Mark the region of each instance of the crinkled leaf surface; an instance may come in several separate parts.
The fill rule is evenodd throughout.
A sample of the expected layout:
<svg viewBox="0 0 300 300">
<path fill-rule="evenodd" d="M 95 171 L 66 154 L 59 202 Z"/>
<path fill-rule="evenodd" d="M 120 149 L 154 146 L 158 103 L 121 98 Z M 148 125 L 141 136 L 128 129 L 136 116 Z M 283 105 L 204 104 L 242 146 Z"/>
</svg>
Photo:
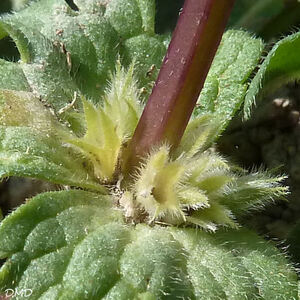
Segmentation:
<svg viewBox="0 0 300 300">
<path fill-rule="evenodd" d="M 195 229 L 140 225 L 135 226 L 124 222 L 122 210 L 116 205 L 114 197 L 80 190 L 71 190 L 41 194 L 20 207 L 2 222 L 0 228 L 0 258 L 8 258 L 0 271 L 1 292 L 7 288 L 32 289 L 31 299 L 177 299 L 250 299 L 254 298 L 277 299 L 297 299 L 296 275 L 276 249 L 246 230 L 222 232 L 212 235 Z M 141 87 L 150 87 L 166 49 L 166 39 L 154 33 L 154 1 L 144 0 L 114 0 L 108 1 L 76 0 L 79 12 L 73 11 L 63 0 L 42 0 L 30 2 L 30 6 L 16 14 L 4 17 L 0 21 L 0 37 L 12 36 L 21 54 L 21 61 L 15 64 L 1 61 L 0 71 L 9 75 L 0 79 L 0 139 L 0 173 L 2 177 L 13 175 L 35 177 L 58 183 L 105 192 L 93 174 L 90 164 L 64 143 L 75 136 L 61 121 L 70 118 L 59 113 L 74 99 L 74 92 L 78 92 L 97 103 L 105 87 L 109 72 L 114 68 L 116 58 L 120 55 L 121 62 L 126 65 L 135 60 L 137 76 Z M 205 87 L 205 92 L 200 101 L 202 112 L 215 114 L 227 122 L 238 108 L 244 96 L 248 78 L 258 60 L 262 48 L 261 41 L 253 39 L 246 33 L 230 31 L 226 34 Z M 72 113 L 81 108 L 79 103 L 75 103 Z"/>
<path fill-rule="evenodd" d="M 249 231 L 241 230 L 222 232 L 213 235 L 194 229 L 187 229 L 142 225 L 126 225 L 122 219 L 122 211 L 112 208 L 112 197 L 81 191 L 74 190 L 41 194 L 20 207 L 2 222 L 0 229 L 0 256 L 8 259 L 0 271 L 0 281 L 1 289 L 12 288 L 29 288 L 34 291 L 30 299 L 139 299 L 259 299 L 297 299 L 297 287 L 296 274 L 286 264 L 285 258 L 270 244 L 265 242 Z M 18 295 L 15 299 L 24 299 Z"/>
<path fill-rule="evenodd" d="M 85 165 L 86 162 L 76 153 L 72 150 L 63 146 L 62 142 L 58 140 L 56 136 L 42 138 L 38 132 L 27 127 L 7 127 L 0 126 L 0 177 L 4 177 L 15 176 L 36 178 L 49 181 L 54 183 L 79 187 L 96 190 L 104 192 L 105 190 L 97 181 L 91 172 L 88 171 Z"/>
<path fill-rule="evenodd" d="M 75 1 L 80 10 L 76 13 L 62 0 L 41 0 L 32 2 L 29 7 L 15 14 L 3 17 L 0 22 L 0 37 L 10 35 L 14 40 L 21 55 L 21 61 L 18 65 L 24 74 L 24 78 L 18 86 L 29 86 L 32 91 L 41 96 L 57 110 L 61 109 L 65 104 L 70 102 L 74 91 L 79 91 L 97 103 L 104 89 L 110 72 L 114 69 L 116 59 L 119 54 L 124 64 L 128 65 L 134 58 L 141 87 L 147 87 L 149 92 L 150 83 L 156 78 L 147 75 L 147 71 L 154 64 L 156 68 L 154 76 L 159 68 L 163 56 L 166 50 L 166 44 L 163 38 L 154 33 L 154 18 L 155 12 L 154 1 L 137 0 L 87 1 Z M 8 88 L 2 85 L 0 87 Z"/>
<path fill-rule="evenodd" d="M 27 4 L 33 0 L 11 0 L 12 8 L 13 10 L 17 11 L 23 8 L 27 5 L 29 5 Z"/>
<path fill-rule="evenodd" d="M 244 110 L 245 116 L 247 119 L 250 115 L 251 110 L 256 98 L 260 92 L 263 86 L 263 91 L 270 91 L 283 85 L 300 77 L 300 58 L 299 54 L 300 46 L 300 33 L 298 32 L 283 39 L 276 44 L 265 59 L 250 85 L 245 99 Z"/>
<path fill-rule="evenodd" d="M 86 162 L 82 157 L 72 149 L 66 146 L 64 140 L 72 136 L 70 132 L 63 126 L 56 119 L 42 103 L 30 93 L 26 92 L 17 92 L 3 89 L 0 93 L 0 178 L 11 176 L 15 176 L 32 177 L 50 181 L 56 183 L 103 191 L 105 190 L 97 181 Z"/>
<path fill-rule="evenodd" d="M 1 88 L 2 88 L 19 91 L 30 91 L 30 87 L 21 68 L 18 64 L 0 59 L 0 84 Z"/>
<path fill-rule="evenodd" d="M 245 97 L 248 84 L 248 78 L 257 65 L 261 55 L 263 47 L 262 40 L 253 38 L 249 33 L 241 31 L 235 31 L 229 30 L 224 35 L 210 70 L 198 101 L 198 105 L 195 110 L 195 115 L 206 113 L 213 113 L 226 124 L 240 107 Z"/>
</svg>

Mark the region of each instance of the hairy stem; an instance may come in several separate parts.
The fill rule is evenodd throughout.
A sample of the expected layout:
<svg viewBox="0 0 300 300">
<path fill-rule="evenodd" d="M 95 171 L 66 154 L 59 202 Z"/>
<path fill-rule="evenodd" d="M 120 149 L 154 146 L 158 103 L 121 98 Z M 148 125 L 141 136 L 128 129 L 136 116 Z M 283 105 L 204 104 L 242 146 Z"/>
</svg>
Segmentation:
<svg viewBox="0 0 300 300">
<path fill-rule="evenodd" d="M 174 148 L 178 145 L 180 141 L 194 108 L 219 44 L 232 8 L 235 0 L 186 0 L 183 9 L 181 13 L 170 44 L 159 74 L 151 95 L 147 103 L 129 146 L 127 151 L 128 155 L 125 160 L 124 171 L 126 175 L 138 164 L 139 160 L 147 154 L 153 146 L 166 142 Z"/>
</svg>

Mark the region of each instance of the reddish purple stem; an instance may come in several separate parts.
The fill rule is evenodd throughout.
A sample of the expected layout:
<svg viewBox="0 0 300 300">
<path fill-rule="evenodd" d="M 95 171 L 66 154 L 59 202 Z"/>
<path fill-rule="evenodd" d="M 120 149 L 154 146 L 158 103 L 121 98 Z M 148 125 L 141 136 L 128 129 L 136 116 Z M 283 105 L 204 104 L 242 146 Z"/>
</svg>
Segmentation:
<svg viewBox="0 0 300 300">
<path fill-rule="evenodd" d="M 183 9 L 181 13 L 166 55 L 156 82 L 131 141 L 129 145 L 128 156 L 125 162 L 125 172 L 127 173 L 131 171 L 133 167 L 137 165 L 141 157 L 143 157 L 150 151 L 153 146 L 166 142 L 173 147 L 178 146 L 196 103 L 219 44 L 235 0 L 186 0 Z"/>
</svg>

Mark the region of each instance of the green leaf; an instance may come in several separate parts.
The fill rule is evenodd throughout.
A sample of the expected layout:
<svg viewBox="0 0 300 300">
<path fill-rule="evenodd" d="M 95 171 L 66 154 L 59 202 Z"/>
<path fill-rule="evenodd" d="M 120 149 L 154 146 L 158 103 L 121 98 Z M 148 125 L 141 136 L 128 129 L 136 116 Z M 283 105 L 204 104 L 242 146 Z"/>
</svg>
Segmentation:
<svg viewBox="0 0 300 300">
<path fill-rule="evenodd" d="M 27 5 L 32 1 L 34 0 L 11 0 L 13 10 L 17 11 L 23 8 Z"/>
<path fill-rule="evenodd" d="M 114 1 L 110 1 L 107 6 L 105 14 L 110 21 L 112 25 L 118 33 L 126 39 L 143 33 L 143 19 L 141 13 L 141 7 L 139 7 L 139 2 L 144 2 L 146 1 L 127 0 L 126 2 L 122 0 L 116 0 Z"/>
<path fill-rule="evenodd" d="M 41 136 L 39 131 L 27 127 L 11 126 L 0 126 L 0 178 L 12 176 L 31 177 L 49 181 L 54 183 L 79 187 L 105 192 L 105 190 L 97 181 L 93 174 L 91 166 L 88 166 L 86 161 L 82 159 L 80 155 L 70 148 L 65 146 L 63 141 L 61 141 L 59 136 L 49 134 L 44 137 Z"/>
<path fill-rule="evenodd" d="M 238 232 L 225 232 L 222 234 L 217 236 L 217 240 L 224 243 L 224 245 L 227 250 L 236 252 L 241 262 L 252 276 L 256 284 L 255 285 L 263 299 L 297 299 L 297 286 L 293 283 L 296 278 L 292 268 L 287 268 L 285 264 L 286 260 L 283 255 L 278 255 L 278 250 L 269 243 L 259 243 L 256 234 L 247 230 L 242 230 Z M 285 278 L 283 282 L 281 281 Z"/>
<path fill-rule="evenodd" d="M 32 177 L 50 181 L 56 183 L 103 191 L 105 190 L 97 181 L 93 174 L 92 168 L 88 164 L 82 157 L 71 148 L 66 146 L 66 139 L 74 138 L 66 127 L 62 126 L 46 107 L 31 93 L 0 90 L 0 178 L 11 176 L 17 176 Z"/>
<path fill-rule="evenodd" d="M 73 190 L 41 194 L 27 202 L 2 221 L 0 227 L 0 258 L 7 258 L 0 271 L 0 294 L 8 288 L 17 290 L 32 289 L 31 299 L 125 299 L 234 299 L 239 300 L 253 298 L 276 299 L 279 294 L 284 300 L 297 299 L 297 275 L 274 247 L 246 230 L 221 232 L 214 235 L 191 228 L 138 225 L 125 221 L 120 190 L 113 170 L 109 171 L 113 179 L 111 196 L 99 183 L 92 161 L 87 159 L 67 142 L 83 136 L 82 104 L 75 102 L 79 93 L 94 102 L 99 102 L 110 72 L 114 70 L 116 57 L 126 66 L 135 61 L 139 87 L 150 88 L 166 48 L 166 38 L 154 33 L 154 0 L 75 0 L 80 12 L 73 11 L 63 0 L 39 0 L 32 3 L 18 13 L 0 18 L 0 38 L 11 35 L 20 51 L 21 61 L 15 64 L 0 61 L 0 71 L 8 73 L 8 77 L 0 81 L 0 178 L 13 175 L 39 178 L 61 184 L 92 190 L 98 193 Z M 163 209 L 164 199 L 173 204 L 177 191 L 172 187 L 177 183 L 185 214 L 208 226 L 213 222 L 236 226 L 232 215 L 213 188 L 227 196 L 226 189 L 232 180 L 226 162 L 214 154 L 205 166 L 206 158 L 196 160 L 197 166 L 190 158 L 208 147 L 219 130 L 205 119 L 192 123 L 182 146 L 186 149 L 187 163 L 169 160 L 168 153 L 161 159 L 156 159 L 156 167 L 162 171 L 157 177 L 150 172 L 147 180 L 153 178 L 158 180 L 146 193 L 159 200 Z M 262 44 L 244 32 L 229 31 L 224 38 L 205 86 L 205 92 L 199 102 L 204 105 L 200 114 L 209 113 L 226 124 L 243 101 L 248 79 L 261 54 Z M 86 139 L 104 137 L 109 142 L 106 151 L 111 154 L 113 148 L 124 148 L 138 118 L 139 110 L 135 99 L 138 94 L 130 84 L 131 75 L 118 78 L 103 98 L 102 108 L 108 112 L 101 120 L 105 132 L 98 132 L 97 137 L 86 131 Z M 93 118 L 97 113 L 92 104 L 85 104 L 86 113 Z M 201 217 L 188 209 L 207 208 Z M 88 130 L 102 127 L 87 119 Z M 183 167 L 187 168 L 186 182 L 179 180 Z M 61 122 L 66 120 L 71 124 L 76 136 Z M 226 172 L 224 176 L 211 168 L 217 165 Z M 118 172 L 119 155 L 114 155 L 114 166 Z M 196 138 L 201 128 L 208 129 L 202 137 Z M 140 199 L 145 198 L 145 190 L 141 184 Z M 130 200 L 131 186 L 124 194 Z M 191 184 L 194 179 L 202 190 Z M 207 178 L 201 177 L 203 169 Z M 167 185 L 163 183 L 171 176 Z M 139 215 L 145 221 L 147 216 Z M 119 101 L 124 100 L 125 108 Z M 107 123 L 109 117 L 113 122 Z"/>
<path fill-rule="evenodd" d="M 269 92 L 287 83 L 300 78 L 300 58 L 298 54 L 300 47 L 300 33 L 298 32 L 287 37 L 277 42 L 273 48 L 266 57 L 259 70 L 253 79 L 245 97 L 244 112 L 245 118 L 249 118 L 252 106 L 255 104 L 255 100 L 260 94 L 260 92 L 268 91 Z"/>
<path fill-rule="evenodd" d="M 35 97 L 33 93 L 27 92 L 7 90 L 0 90 L 0 124 L 4 126 L 22 126 L 31 127 L 40 130 L 45 133 L 46 132 L 57 132 L 55 133 L 65 132 L 65 134 L 68 134 L 68 130 L 58 122 L 54 115 L 51 112 L 39 99 Z"/>
<path fill-rule="evenodd" d="M 3 17 L 0 21 L 0 37 L 10 36 L 14 39 L 23 60 L 18 64 L 23 71 L 24 75 L 31 90 L 39 95 L 57 111 L 63 108 L 66 104 L 70 103 L 75 91 L 79 91 L 86 97 L 98 103 L 105 88 L 110 72 L 114 70 L 116 58 L 119 54 L 122 62 L 127 66 L 135 59 L 136 65 L 135 69 L 140 80 L 139 87 L 145 86 L 150 92 L 149 84 L 155 79 L 146 75 L 153 63 L 158 70 L 166 49 L 165 38 L 154 34 L 154 0 L 149 1 L 141 0 L 116 0 L 100 3 L 96 0 L 82 1 L 76 1 L 79 12 L 72 11 L 64 1 L 58 0 L 42 0 L 33 2 L 26 8 L 15 14 Z"/>
<path fill-rule="evenodd" d="M 227 187 L 223 195 L 217 195 L 216 198 L 220 200 L 220 203 L 227 206 L 232 211 L 234 215 L 239 216 L 250 212 L 254 210 L 260 210 L 267 205 L 277 199 L 284 199 L 288 192 L 288 187 L 280 184 L 287 178 L 284 176 L 275 177 L 275 175 L 266 171 L 261 170 L 248 174 L 244 172 L 243 176 L 237 178 L 236 181 L 232 181 Z"/>
<path fill-rule="evenodd" d="M 158 74 L 159 68 L 161 63 L 161 59 L 164 55 L 166 51 L 166 45 L 163 41 L 163 38 L 158 36 L 151 36 L 144 34 L 129 39 L 124 42 L 123 55 L 123 63 L 128 66 L 131 61 L 135 61 L 136 73 L 136 78 L 138 78 L 141 85 L 148 91 L 152 88 L 152 84 L 156 78 Z M 151 49 L 151 51 L 148 50 Z"/>
<path fill-rule="evenodd" d="M 174 153 L 174 157 L 178 157 L 184 153 L 187 157 L 191 157 L 200 152 L 207 150 L 213 143 L 217 138 L 219 134 L 222 130 L 223 125 L 220 119 L 212 114 L 204 114 L 190 121 L 179 144 Z"/>
<path fill-rule="evenodd" d="M 30 91 L 30 88 L 22 70 L 18 64 L 10 62 L 0 59 L 0 74 L 2 74 L 0 77 L 0 88 L 9 89 L 19 91 Z"/>
<path fill-rule="evenodd" d="M 245 230 L 232 230 L 212 235 L 195 229 L 141 225 L 134 226 L 124 223 L 121 211 L 112 207 L 113 199 L 109 196 L 103 196 L 83 191 L 73 190 L 40 194 L 19 208 L 3 221 L 0 227 L 0 254 L 2 258 L 7 257 L 7 261 L 2 267 L 0 273 L 0 285 L 2 292 L 7 288 L 17 289 L 30 288 L 33 292 L 30 299 L 75 299 L 164 299 L 168 298 L 201 299 L 279 299 L 288 300 L 297 299 L 297 275 L 287 264 L 285 259 L 275 247 L 259 238 L 252 232 Z"/>
<path fill-rule="evenodd" d="M 217 118 L 221 120 L 224 124 L 224 128 L 242 104 L 247 90 L 249 77 L 256 66 L 260 58 L 263 48 L 262 40 L 253 38 L 250 34 L 242 31 L 229 30 L 224 35 L 222 41 L 215 57 L 211 68 L 209 72 L 202 91 L 198 100 L 198 105 L 195 110 L 194 115 L 210 113 L 215 114 Z"/>
</svg>

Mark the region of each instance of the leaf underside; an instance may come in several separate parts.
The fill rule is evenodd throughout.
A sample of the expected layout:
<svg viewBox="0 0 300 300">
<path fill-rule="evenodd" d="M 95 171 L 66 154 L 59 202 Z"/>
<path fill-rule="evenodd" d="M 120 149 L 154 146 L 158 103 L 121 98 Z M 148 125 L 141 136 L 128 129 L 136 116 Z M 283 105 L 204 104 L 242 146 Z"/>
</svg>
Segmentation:
<svg viewBox="0 0 300 300">
<path fill-rule="evenodd" d="M 173 299 L 254 299 L 262 297 L 264 299 L 297 299 L 297 278 L 295 274 L 275 247 L 259 238 L 252 232 L 245 230 L 237 230 L 221 231 L 213 235 L 198 230 L 142 225 L 134 226 L 124 224 L 121 210 L 111 208 L 112 202 L 111 197 L 82 191 L 64 191 L 41 194 L 19 208 L 3 221 L 0 230 L 0 257 L 9 257 L 0 272 L 0 285 L 3 291 L 7 288 L 29 288 L 34 291 L 30 299 Z M 24 299 L 18 295 L 15 299 Z"/>
</svg>

